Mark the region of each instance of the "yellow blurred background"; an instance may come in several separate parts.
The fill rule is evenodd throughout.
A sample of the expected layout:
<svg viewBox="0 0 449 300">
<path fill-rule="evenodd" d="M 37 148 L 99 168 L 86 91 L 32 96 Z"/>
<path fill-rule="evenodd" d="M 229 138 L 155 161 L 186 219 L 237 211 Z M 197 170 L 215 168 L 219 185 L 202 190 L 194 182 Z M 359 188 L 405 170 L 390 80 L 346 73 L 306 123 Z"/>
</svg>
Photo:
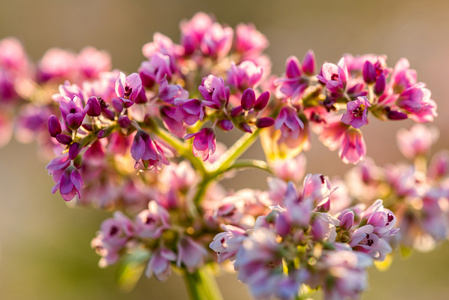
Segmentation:
<svg viewBox="0 0 449 300">
<path fill-rule="evenodd" d="M 449 2 L 441 0 L 425 1 L 407 1 L 291 0 L 280 1 L 252 0 L 210 1 L 200 0 L 128 1 L 104 0 L 14 0 L 0 0 L 0 38 L 14 35 L 22 41 L 33 60 L 38 60 L 49 47 L 58 47 L 78 51 L 87 45 L 110 51 L 114 66 L 129 73 L 136 71 L 144 58 L 141 53 L 142 44 L 151 41 L 153 33 L 159 31 L 177 41 L 179 37 L 178 21 L 194 16 L 194 12 L 201 11 L 214 14 L 218 21 L 233 26 L 241 22 L 252 22 L 271 41 L 268 51 L 273 63 L 273 73 L 282 74 L 287 56 L 295 55 L 301 59 L 308 49 L 314 49 L 319 65 L 324 61 L 335 62 L 345 53 L 360 54 L 368 53 L 387 54 L 390 67 L 401 57 L 408 58 L 412 67 L 418 71 L 418 79 L 426 83 L 438 105 L 439 117 L 434 124 L 440 129 L 440 140 L 433 151 L 449 147 L 448 134 L 449 120 L 444 113 L 449 111 L 448 91 L 449 49 Z M 101 222 L 110 214 L 93 210 L 68 208 L 60 197 L 50 193 L 53 182 L 46 172 L 44 162 L 38 160 L 36 146 L 12 142 L 0 151 L 0 299 L 188 299 L 181 278 L 174 276 L 166 283 L 160 284 L 154 279 L 143 278 L 132 292 L 124 294 L 115 286 L 114 267 L 102 269 L 97 268 L 98 257 L 90 248 L 90 243 Z M 449 299 L 449 242 L 428 254 L 415 253 L 409 260 L 396 259 L 388 272 L 370 271 L 370 290 L 364 295 L 364 299 Z M 364 131 L 369 155 L 380 165 L 403 159 L 396 147 L 395 136 L 397 128 L 410 126 L 411 122 L 383 123 L 372 120 Z M 322 147 L 314 138 L 312 151 L 308 153 L 308 171 L 332 176 L 341 174 L 349 168 L 338 161 L 337 154 Z M 248 292 L 231 274 L 218 278 L 225 299 L 250 299 Z M 264 177 L 254 170 L 243 174 L 253 180 L 247 182 L 237 178 L 225 183 L 236 190 L 247 186 L 265 188 Z M 260 147 L 255 147 L 251 155 L 261 157 Z"/>
</svg>

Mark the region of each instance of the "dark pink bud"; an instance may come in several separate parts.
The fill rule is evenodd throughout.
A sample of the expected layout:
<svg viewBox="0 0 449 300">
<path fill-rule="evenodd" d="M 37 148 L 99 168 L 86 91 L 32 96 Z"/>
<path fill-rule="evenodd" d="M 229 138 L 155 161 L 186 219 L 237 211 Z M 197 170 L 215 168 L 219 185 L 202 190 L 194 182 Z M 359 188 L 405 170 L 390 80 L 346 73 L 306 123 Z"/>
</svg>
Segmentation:
<svg viewBox="0 0 449 300">
<path fill-rule="evenodd" d="M 79 143 L 74 143 L 70 146 L 69 151 L 69 159 L 73 160 L 77 157 L 81 150 L 82 149 Z"/>
<path fill-rule="evenodd" d="M 48 120 L 48 130 L 51 136 L 54 137 L 62 132 L 61 125 L 58 119 L 55 115 L 51 115 Z"/>
<path fill-rule="evenodd" d="M 93 126 L 90 124 L 84 124 L 82 125 L 83 129 L 84 129 L 88 131 L 93 131 Z"/>
<path fill-rule="evenodd" d="M 123 107 L 121 99 L 117 98 L 113 98 L 115 99 L 112 99 L 112 105 L 115 111 L 119 113 L 123 110 Z"/>
<path fill-rule="evenodd" d="M 315 64 L 316 66 L 315 60 L 315 56 L 313 51 L 311 50 L 309 50 L 306 54 L 303 59 L 303 63 L 302 68 L 303 72 L 307 75 L 313 75 L 315 72 Z"/>
<path fill-rule="evenodd" d="M 403 120 L 408 118 L 407 114 L 397 111 L 389 111 L 387 114 L 388 119 L 393 120 Z"/>
<path fill-rule="evenodd" d="M 347 212 L 341 217 L 339 227 L 345 230 L 349 230 L 354 224 L 354 214 L 352 211 L 348 211 L 350 212 Z"/>
<path fill-rule="evenodd" d="M 261 118 L 256 121 L 256 126 L 259 128 L 263 128 L 273 126 L 275 121 L 272 118 L 268 117 L 263 117 L 265 118 Z"/>
<path fill-rule="evenodd" d="M 287 59 L 286 68 L 286 77 L 289 78 L 293 78 L 300 77 L 301 75 L 300 64 L 297 58 L 293 56 L 292 56 Z"/>
<path fill-rule="evenodd" d="M 234 126 L 233 125 L 231 121 L 227 119 L 222 119 L 224 120 L 220 120 L 217 125 L 223 130 L 225 131 L 229 131 L 233 129 Z"/>
<path fill-rule="evenodd" d="M 126 129 L 127 128 L 128 128 L 131 122 L 128 116 L 124 115 L 123 115 L 118 118 L 118 123 L 121 127 Z"/>
<path fill-rule="evenodd" d="M 98 132 L 97 137 L 99 139 L 106 137 L 106 130 L 104 129 L 102 129 Z"/>
<path fill-rule="evenodd" d="M 231 117 L 233 117 L 233 118 L 238 116 L 239 115 L 243 112 L 243 108 L 240 106 L 238 106 L 234 108 L 231 111 Z"/>
<path fill-rule="evenodd" d="M 270 96 L 270 92 L 268 91 L 266 91 L 260 95 L 257 99 L 255 103 L 254 108 L 257 111 L 259 111 L 263 109 L 267 106 Z"/>
<path fill-rule="evenodd" d="M 284 214 L 279 214 L 276 220 L 276 225 L 275 223 L 276 228 L 276 232 L 281 236 L 285 236 L 288 235 L 291 229 L 291 225 Z"/>
<path fill-rule="evenodd" d="M 115 119 L 115 114 L 112 110 L 105 108 L 106 109 L 102 109 L 102 116 L 103 116 L 108 119 L 112 121 Z"/>
<path fill-rule="evenodd" d="M 241 107 L 245 110 L 247 111 L 251 109 L 254 105 L 256 100 L 255 93 L 251 88 L 247 88 L 243 93 L 241 100 Z"/>
<path fill-rule="evenodd" d="M 93 96 L 94 97 L 90 97 L 87 104 L 88 109 L 87 110 L 87 115 L 92 116 L 99 116 L 101 113 L 101 107 L 97 97 Z"/>
<path fill-rule="evenodd" d="M 58 134 L 55 136 L 58 142 L 62 144 L 68 145 L 72 142 L 72 138 L 70 136 L 63 134 Z"/>
<path fill-rule="evenodd" d="M 382 95 L 384 93 L 386 86 L 386 78 L 384 74 L 382 73 L 377 79 L 374 86 L 374 93 L 378 96 Z"/>
<path fill-rule="evenodd" d="M 246 132 L 251 133 L 253 132 L 250 126 L 246 123 L 241 123 L 240 126 L 241 130 L 245 131 Z"/>
<path fill-rule="evenodd" d="M 371 62 L 367 60 L 364 64 L 363 67 L 363 77 L 365 82 L 369 84 L 371 84 L 375 82 L 376 80 L 376 71 L 374 66 Z"/>
</svg>

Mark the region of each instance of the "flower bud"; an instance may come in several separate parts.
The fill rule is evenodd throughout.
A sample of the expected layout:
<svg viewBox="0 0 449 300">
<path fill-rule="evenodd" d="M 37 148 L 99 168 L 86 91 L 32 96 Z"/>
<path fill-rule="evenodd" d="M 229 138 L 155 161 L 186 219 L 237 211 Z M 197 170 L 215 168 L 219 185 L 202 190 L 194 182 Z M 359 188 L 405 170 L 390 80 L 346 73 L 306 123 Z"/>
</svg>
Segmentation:
<svg viewBox="0 0 449 300">
<path fill-rule="evenodd" d="M 311 50 L 309 50 L 306 54 L 303 59 L 303 63 L 302 68 L 303 72 L 307 75 L 313 75 L 315 72 L 315 56 L 313 51 Z"/>
<path fill-rule="evenodd" d="M 240 129 L 246 132 L 251 133 L 253 132 L 250 126 L 248 125 L 250 124 L 244 123 L 240 123 L 240 126 L 239 124 Z"/>
<path fill-rule="evenodd" d="M 87 111 L 87 115 L 92 116 L 99 116 L 101 113 L 101 107 L 97 97 L 93 96 L 94 97 L 90 97 L 87 103 L 87 107 L 88 107 Z"/>
<path fill-rule="evenodd" d="M 72 142 L 72 138 L 70 136 L 63 134 L 58 134 L 55 136 L 58 142 L 62 144 L 68 145 Z"/>
<path fill-rule="evenodd" d="M 238 106 L 234 108 L 231 111 L 231 117 L 236 117 L 242 113 L 243 112 L 243 108 L 240 106 Z"/>
<path fill-rule="evenodd" d="M 48 130 L 51 136 L 54 137 L 57 135 L 62 133 L 61 125 L 58 119 L 55 115 L 51 115 L 48 120 Z"/>
<path fill-rule="evenodd" d="M 363 67 L 363 77 L 365 82 L 369 84 L 373 84 L 376 80 L 376 71 L 374 66 L 371 62 L 367 60 L 364 64 Z"/>
<path fill-rule="evenodd" d="M 265 118 L 261 118 L 256 121 L 256 126 L 259 128 L 263 128 L 273 126 L 275 121 L 272 118 L 268 117 L 263 117 Z"/>
<path fill-rule="evenodd" d="M 268 91 L 266 91 L 260 95 L 255 102 L 254 109 L 257 111 L 259 111 L 263 109 L 267 106 L 270 96 L 270 92 Z"/>
<path fill-rule="evenodd" d="M 234 125 L 233 127 L 232 121 L 231 121 L 227 119 L 222 119 L 224 120 L 220 120 L 217 125 L 222 129 L 225 131 L 229 131 L 233 129 Z"/>
<path fill-rule="evenodd" d="M 354 213 L 351 211 L 347 212 L 340 218 L 340 225 L 339 223 L 340 228 L 344 229 L 345 230 L 349 230 L 354 224 Z"/>
<path fill-rule="evenodd" d="M 377 79 L 374 86 L 374 93 L 378 96 L 382 95 L 384 93 L 386 85 L 386 78 L 384 74 L 382 73 Z"/>
<path fill-rule="evenodd" d="M 387 114 L 388 119 L 393 120 L 403 120 L 408 118 L 407 114 L 397 111 L 389 111 Z"/>
<path fill-rule="evenodd" d="M 254 104 L 256 100 L 254 91 L 250 88 L 247 88 L 243 93 L 241 100 L 241 105 L 243 109 L 247 111 L 253 108 Z"/>
<path fill-rule="evenodd" d="M 121 127 L 126 129 L 127 128 L 128 128 L 131 122 L 128 116 L 124 115 L 123 115 L 118 118 L 118 123 Z"/>
<path fill-rule="evenodd" d="M 82 148 L 81 148 L 80 144 L 75 142 L 71 146 L 70 144 L 69 153 L 69 159 L 73 160 L 74 159 L 77 157 L 80 152 Z"/>
</svg>

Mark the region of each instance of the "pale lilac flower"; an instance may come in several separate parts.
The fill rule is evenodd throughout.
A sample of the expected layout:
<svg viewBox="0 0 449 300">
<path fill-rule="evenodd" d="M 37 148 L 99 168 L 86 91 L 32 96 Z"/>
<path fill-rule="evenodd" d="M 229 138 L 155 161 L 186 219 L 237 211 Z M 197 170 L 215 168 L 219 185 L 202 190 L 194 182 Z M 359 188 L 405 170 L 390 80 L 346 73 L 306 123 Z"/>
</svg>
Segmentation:
<svg viewBox="0 0 449 300">
<path fill-rule="evenodd" d="M 163 230 L 170 228 L 169 221 L 169 215 L 167 210 L 161 206 L 155 201 L 150 201 L 148 205 L 148 209 L 142 211 L 136 216 L 135 225 L 135 232 L 137 236 L 145 238 L 149 238 L 153 239 L 158 238 L 162 235 Z"/>
<path fill-rule="evenodd" d="M 236 28 L 236 37 L 235 48 L 237 52 L 241 53 L 246 56 L 251 55 L 256 55 L 264 51 L 268 47 L 269 43 L 265 36 L 257 30 L 253 24 L 238 24 Z"/>
<path fill-rule="evenodd" d="M 188 237 L 184 237 L 179 240 L 177 246 L 178 252 L 177 265 L 178 267 L 185 266 L 190 273 L 197 269 L 201 267 L 204 263 L 204 261 L 208 254 L 205 248 L 199 244 Z"/>
<path fill-rule="evenodd" d="M 82 124 L 85 116 L 88 110 L 83 106 L 81 99 L 77 96 L 75 96 L 71 99 L 65 96 L 61 99 L 60 104 L 60 111 L 63 118 L 67 126 L 73 130 L 78 129 Z"/>
<path fill-rule="evenodd" d="M 216 148 L 215 134 L 212 128 L 205 128 L 200 131 L 196 133 L 185 135 L 184 139 L 194 138 L 193 143 L 193 152 L 196 157 L 200 157 L 205 162 L 209 157 L 209 156 L 215 152 Z"/>
<path fill-rule="evenodd" d="M 76 69 L 76 56 L 71 52 L 56 48 L 52 48 L 47 51 L 44 55 L 41 60 L 38 64 L 38 77 L 40 81 L 59 80 L 63 80 L 72 78 Z"/>
<path fill-rule="evenodd" d="M 243 240 L 247 237 L 246 235 L 246 231 L 238 227 L 230 225 L 223 225 L 222 228 L 226 231 L 220 233 L 215 236 L 209 246 L 212 250 L 216 252 L 218 256 L 218 263 L 223 262 L 228 259 L 230 260 L 234 260 L 235 256 L 242 245 Z"/>
<path fill-rule="evenodd" d="M 391 75 L 390 85 L 392 89 L 394 94 L 399 94 L 417 83 L 417 74 L 415 70 L 409 68 L 410 66 L 408 60 L 403 58 L 397 62 Z"/>
<path fill-rule="evenodd" d="M 145 275 L 149 278 L 154 274 L 157 279 L 162 282 L 168 279 L 171 275 L 171 262 L 176 260 L 176 254 L 172 251 L 166 248 L 159 248 L 154 252 L 153 252 L 145 272 Z"/>
<path fill-rule="evenodd" d="M 304 129 L 304 124 L 298 116 L 297 110 L 290 106 L 284 106 L 281 110 L 278 116 L 275 121 L 274 128 L 277 130 L 281 130 L 282 135 L 281 140 L 286 138 L 299 139 L 300 131 Z"/>
<path fill-rule="evenodd" d="M 56 161 L 54 160 L 47 165 L 47 170 L 49 171 L 49 175 L 52 175 L 54 180 L 56 184 L 52 189 L 52 193 L 56 193 L 59 188 L 60 193 L 62 197 L 65 201 L 69 201 L 73 199 L 76 195 L 81 198 L 80 192 L 83 186 L 83 180 L 77 168 L 73 166 L 63 167 L 67 165 L 67 161 L 63 158 L 62 160 Z"/>
<path fill-rule="evenodd" d="M 343 57 L 337 65 L 330 63 L 324 63 L 321 70 L 319 75 L 317 75 L 318 80 L 332 93 L 341 94 L 345 92 L 348 78 L 348 71 L 345 63 L 345 59 Z"/>
<path fill-rule="evenodd" d="M 228 54 L 232 46 L 233 32 L 232 28 L 225 26 L 224 27 L 218 23 L 214 23 L 205 32 L 200 44 L 201 51 L 207 56 L 215 57 L 216 58 L 220 58 Z"/>
<path fill-rule="evenodd" d="M 397 138 L 398 146 L 403 155 L 408 158 L 412 160 L 419 156 L 426 156 L 430 151 L 431 145 L 437 141 L 439 134 L 438 130 L 433 127 L 427 127 L 421 124 L 415 124 L 410 130 L 400 129 L 397 134 Z"/>
<path fill-rule="evenodd" d="M 203 78 L 202 83 L 198 88 L 203 97 L 204 97 L 205 101 L 203 101 L 204 105 L 213 108 L 218 109 L 222 107 L 226 107 L 229 101 L 229 87 L 226 86 L 224 80 L 220 77 L 216 77 L 212 75 Z"/>
<path fill-rule="evenodd" d="M 158 97 L 165 102 L 169 104 L 174 104 L 174 100 L 177 99 L 188 99 L 189 97 L 189 92 L 184 89 L 183 89 L 181 85 L 169 85 L 166 79 L 164 78 L 160 83 Z"/>
<path fill-rule="evenodd" d="M 135 103 L 139 103 L 139 104 L 147 102 L 147 97 L 146 99 L 145 91 L 142 85 L 142 81 L 137 73 L 133 73 L 128 76 L 121 72 L 120 73 L 116 81 L 115 87 L 116 95 L 122 100 L 122 104 L 125 109 L 131 106 Z"/>
<path fill-rule="evenodd" d="M 205 33 L 214 23 L 212 19 L 209 15 L 202 12 L 198 12 L 189 20 L 184 20 L 180 23 L 181 37 L 181 43 L 184 48 L 184 54 L 188 55 L 192 54 L 195 50 L 199 48 L 200 43 Z"/>
<path fill-rule="evenodd" d="M 149 61 L 143 61 L 138 71 L 143 84 L 147 87 L 151 88 L 155 83 L 160 84 L 164 79 L 168 79 L 168 80 L 172 77 L 173 73 L 171 69 L 171 63 L 169 55 L 165 55 L 158 53 L 156 53 L 151 56 Z"/>
<path fill-rule="evenodd" d="M 197 99 L 174 99 L 174 103 L 176 107 L 175 119 L 179 122 L 183 122 L 188 125 L 193 125 L 200 120 L 202 121 L 204 117 L 204 107 L 201 101 Z"/>
<path fill-rule="evenodd" d="M 312 215 L 312 211 L 314 203 L 312 198 L 308 197 L 304 199 L 300 198 L 293 183 L 289 181 L 287 188 L 284 199 L 283 203 L 286 209 L 286 216 L 290 222 L 301 227 L 306 228 L 309 226 Z"/>
<path fill-rule="evenodd" d="M 414 166 L 402 165 L 390 165 L 385 168 L 386 181 L 393 187 L 394 191 L 399 197 L 403 197 L 407 196 L 412 197 L 418 196 L 418 192 L 419 186 L 417 183 L 416 172 Z"/>
<path fill-rule="evenodd" d="M 78 70 L 83 78 L 89 79 L 93 79 L 98 78 L 100 73 L 105 72 L 109 72 L 111 69 L 111 58 L 108 52 L 104 51 L 100 51 L 92 47 L 84 47 L 81 51 L 76 58 L 76 62 L 78 66 Z"/>
<path fill-rule="evenodd" d="M 365 158 L 366 152 L 366 146 L 362 135 L 360 131 L 356 129 L 349 128 L 345 133 L 342 140 L 342 143 L 339 150 L 339 155 L 344 163 L 348 163 L 357 164 Z"/>
<path fill-rule="evenodd" d="M 368 123 L 367 113 L 368 111 L 368 107 L 372 107 L 366 97 L 359 97 L 355 100 L 347 103 L 347 111 L 343 115 L 340 121 L 355 128 L 359 128 L 364 125 Z"/>
<path fill-rule="evenodd" d="M 231 67 L 228 72 L 227 77 L 227 83 L 231 86 L 239 90 L 244 90 L 248 88 L 254 88 L 259 85 L 262 78 L 263 70 L 260 66 L 256 66 L 252 61 L 245 61 L 236 66 L 234 62 L 231 63 Z"/>
</svg>

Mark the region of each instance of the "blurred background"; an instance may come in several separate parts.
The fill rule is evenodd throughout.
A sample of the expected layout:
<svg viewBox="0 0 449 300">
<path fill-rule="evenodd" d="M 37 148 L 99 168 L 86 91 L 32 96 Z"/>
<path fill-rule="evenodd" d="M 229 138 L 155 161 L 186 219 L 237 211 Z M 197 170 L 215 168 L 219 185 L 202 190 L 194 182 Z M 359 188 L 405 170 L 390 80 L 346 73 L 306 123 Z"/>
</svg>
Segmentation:
<svg viewBox="0 0 449 300">
<path fill-rule="evenodd" d="M 445 115 L 449 108 L 448 94 L 449 40 L 447 33 L 449 26 L 449 2 L 441 0 L 425 1 L 389 1 L 309 0 L 259 1 L 241 0 L 224 1 L 188 0 L 166 0 L 162 1 L 70 0 L 0 0 L 0 38 L 16 36 L 23 42 L 30 56 L 37 61 L 49 47 L 59 47 L 77 52 L 86 45 L 109 51 L 115 67 L 130 73 L 136 71 L 144 57 L 140 54 L 142 45 L 152 40 L 153 33 L 159 31 L 178 42 L 179 36 L 178 21 L 192 17 L 198 10 L 213 14 L 218 21 L 233 26 L 241 22 L 252 23 L 270 40 L 270 46 L 267 51 L 273 61 L 273 73 L 282 74 L 287 56 L 295 55 L 301 59 L 308 49 L 314 49 L 319 65 L 324 61 L 337 62 L 343 53 L 362 54 L 366 53 L 387 54 L 390 67 L 401 57 L 408 58 L 412 68 L 418 70 L 418 80 L 426 83 L 438 105 L 439 117 L 434 124 L 440 131 L 440 140 L 432 152 L 449 147 L 447 131 L 449 120 Z M 97 267 L 98 257 L 89 246 L 101 222 L 110 214 L 93 210 L 68 208 L 61 198 L 50 193 L 53 182 L 46 172 L 44 162 L 37 159 L 35 144 L 25 145 L 13 141 L 0 151 L 0 299 L 188 299 L 181 278 L 174 276 L 162 285 L 154 279 L 142 278 L 134 291 L 125 294 L 116 287 L 114 266 L 104 270 Z M 396 259 L 388 272 L 370 271 L 370 288 L 363 299 L 446 299 L 449 292 L 449 242 L 429 254 L 415 253 L 408 260 Z M 397 128 L 410 126 L 412 122 L 384 123 L 372 121 L 364 131 L 369 155 L 380 165 L 401 160 L 395 139 Z M 349 167 L 340 163 L 336 152 L 329 152 L 314 139 L 311 153 L 307 153 L 309 172 L 319 172 L 329 176 L 342 175 Z M 225 299 L 250 299 L 245 287 L 237 281 L 232 274 L 218 278 Z M 251 182 L 237 178 L 225 183 L 236 189 L 246 187 L 265 188 L 265 178 L 258 173 L 248 171 L 245 178 L 253 178 Z M 260 147 L 254 147 L 252 156 L 262 157 Z"/>
</svg>

